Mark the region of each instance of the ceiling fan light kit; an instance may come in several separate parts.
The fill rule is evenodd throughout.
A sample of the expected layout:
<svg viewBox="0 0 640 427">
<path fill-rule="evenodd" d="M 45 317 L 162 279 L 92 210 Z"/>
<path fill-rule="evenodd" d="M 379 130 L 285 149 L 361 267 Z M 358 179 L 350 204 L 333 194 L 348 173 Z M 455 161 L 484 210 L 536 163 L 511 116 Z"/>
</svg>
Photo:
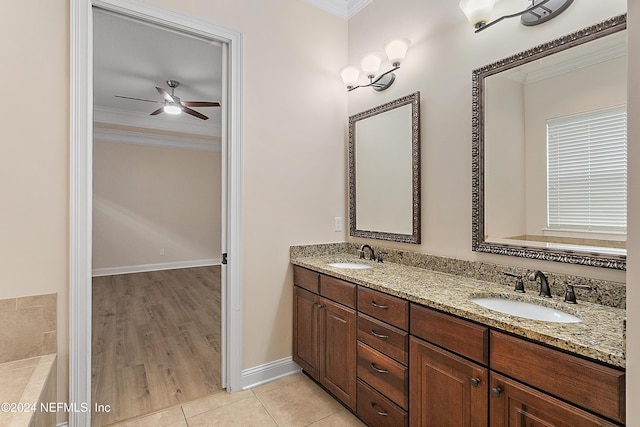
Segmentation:
<svg viewBox="0 0 640 427">
<path fill-rule="evenodd" d="M 182 111 L 182 109 L 176 105 L 174 105 L 168 104 L 163 107 L 163 111 L 168 114 L 176 115 L 181 113 Z"/>
<path fill-rule="evenodd" d="M 164 100 L 162 101 L 156 101 L 124 96 L 115 95 L 116 97 L 126 99 L 163 104 L 163 106 L 149 114 L 151 115 L 157 115 L 163 112 L 173 115 L 177 115 L 183 112 L 203 120 L 207 120 L 208 117 L 189 107 L 220 107 L 220 103 L 207 101 L 181 101 L 179 97 L 175 95 L 174 91 L 180 84 L 179 80 L 166 80 L 167 85 L 171 88 L 171 93 L 169 93 L 164 89 L 156 86 L 156 89 Z"/>
</svg>

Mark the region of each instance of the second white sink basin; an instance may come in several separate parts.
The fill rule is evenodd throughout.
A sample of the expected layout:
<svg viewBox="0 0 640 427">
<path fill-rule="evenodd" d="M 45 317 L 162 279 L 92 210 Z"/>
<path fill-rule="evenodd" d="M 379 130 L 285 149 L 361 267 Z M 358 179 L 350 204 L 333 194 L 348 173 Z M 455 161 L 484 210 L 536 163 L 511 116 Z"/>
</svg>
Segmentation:
<svg viewBox="0 0 640 427">
<path fill-rule="evenodd" d="M 368 269 L 372 266 L 365 264 L 346 262 L 336 262 L 334 263 L 328 263 L 329 266 L 337 268 L 348 269 Z"/>
<path fill-rule="evenodd" d="M 551 322 L 562 323 L 577 323 L 582 321 L 578 317 L 564 312 L 560 310 L 527 302 L 496 297 L 486 297 L 484 298 L 473 298 L 472 302 L 486 308 L 503 313 L 528 319 Z"/>
</svg>

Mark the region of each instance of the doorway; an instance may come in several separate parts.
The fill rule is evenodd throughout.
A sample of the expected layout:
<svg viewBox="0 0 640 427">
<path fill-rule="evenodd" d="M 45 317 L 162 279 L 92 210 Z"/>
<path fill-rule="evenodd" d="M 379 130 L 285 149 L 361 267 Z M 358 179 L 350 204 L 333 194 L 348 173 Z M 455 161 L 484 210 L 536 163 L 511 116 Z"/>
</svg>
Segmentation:
<svg viewBox="0 0 640 427">
<path fill-rule="evenodd" d="M 188 16 L 140 2 L 113 0 L 71 0 L 71 50 L 70 203 L 70 403 L 80 407 L 91 406 L 91 301 L 92 252 L 93 148 L 92 93 L 93 50 L 92 11 L 93 6 L 131 18 L 163 26 L 169 30 L 208 39 L 221 44 L 223 52 L 223 85 L 221 97 L 223 107 L 221 118 L 223 207 L 222 212 L 222 251 L 232 262 L 221 267 L 222 385 L 229 391 L 240 390 L 241 334 L 240 311 L 240 179 L 241 153 L 240 119 L 241 33 Z M 70 413 L 69 426 L 90 426 L 90 414 L 80 411 Z"/>
</svg>

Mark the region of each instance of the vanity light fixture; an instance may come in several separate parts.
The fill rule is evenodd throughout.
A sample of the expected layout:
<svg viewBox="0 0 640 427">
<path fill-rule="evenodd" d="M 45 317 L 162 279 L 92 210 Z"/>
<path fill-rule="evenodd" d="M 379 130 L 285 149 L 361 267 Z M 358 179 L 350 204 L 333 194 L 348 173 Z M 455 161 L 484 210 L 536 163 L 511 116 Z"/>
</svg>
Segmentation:
<svg viewBox="0 0 640 427">
<path fill-rule="evenodd" d="M 389 62 L 393 67 L 382 74 L 377 75 L 378 71 L 383 60 L 383 55 L 376 53 L 372 53 L 363 57 L 360 64 L 363 71 L 369 80 L 369 84 L 357 85 L 360 73 L 360 69 L 352 65 L 344 67 L 340 72 L 343 81 L 348 91 L 363 87 L 371 87 L 377 91 L 382 91 L 391 86 L 395 79 L 394 71 L 400 68 L 400 64 L 406 55 L 410 42 L 406 39 L 395 39 L 385 44 L 385 51 Z"/>
<path fill-rule="evenodd" d="M 477 33 L 505 19 L 521 16 L 521 25 L 530 26 L 538 25 L 545 22 L 559 15 L 571 5 L 574 0 L 530 0 L 531 5 L 523 11 L 516 13 L 502 16 L 494 20 L 489 22 L 491 12 L 496 0 L 461 0 L 459 6 L 465 14 Z"/>
</svg>

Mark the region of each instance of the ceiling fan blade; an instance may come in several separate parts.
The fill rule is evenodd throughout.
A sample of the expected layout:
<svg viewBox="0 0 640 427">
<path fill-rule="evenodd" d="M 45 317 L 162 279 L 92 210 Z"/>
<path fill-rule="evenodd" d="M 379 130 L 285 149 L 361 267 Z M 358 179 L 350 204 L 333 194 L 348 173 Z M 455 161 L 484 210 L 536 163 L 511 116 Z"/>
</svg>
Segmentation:
<svg viewBox="0 0 640 427">
<path fill-rule="evenodd" d="M 193 101 L 181 101 L 181 104 L 186 107 L 220 107 L 221 105 L 220 103 L 216 102 Z"/>
<path fill-rule="evenodd" d="M 156 87 L 156 89 L 161 96 L 166 100 L 173 103 L 176 103 L 173 97 L 165 90 L 159 87 Z"/>
<path fill-rule="evenodd" d="M 115 95 L 115 97 L 134 100 L 147 102 L 158 103 L 162 104 L 164 102 L 153 100 L 149 100 L 137 98 L 124 96 Z"/>
<path fill-rule="evenodd" d="M 200 113 L 185 106 L 182 107 L 183 112 L 184 112 L 193 116 L 199 118 L 203 120 L 207 120 L 209 118 L 208 117 Z"/>
<path fill-rule="evenodd" d="M 157 115 L 163 112 L 164 111 L 164 107 L 160 107 L 160 108 L 156 110 L 149 114 L 151 115 L 154 116 L 152 115 Z"/>
</svg>

